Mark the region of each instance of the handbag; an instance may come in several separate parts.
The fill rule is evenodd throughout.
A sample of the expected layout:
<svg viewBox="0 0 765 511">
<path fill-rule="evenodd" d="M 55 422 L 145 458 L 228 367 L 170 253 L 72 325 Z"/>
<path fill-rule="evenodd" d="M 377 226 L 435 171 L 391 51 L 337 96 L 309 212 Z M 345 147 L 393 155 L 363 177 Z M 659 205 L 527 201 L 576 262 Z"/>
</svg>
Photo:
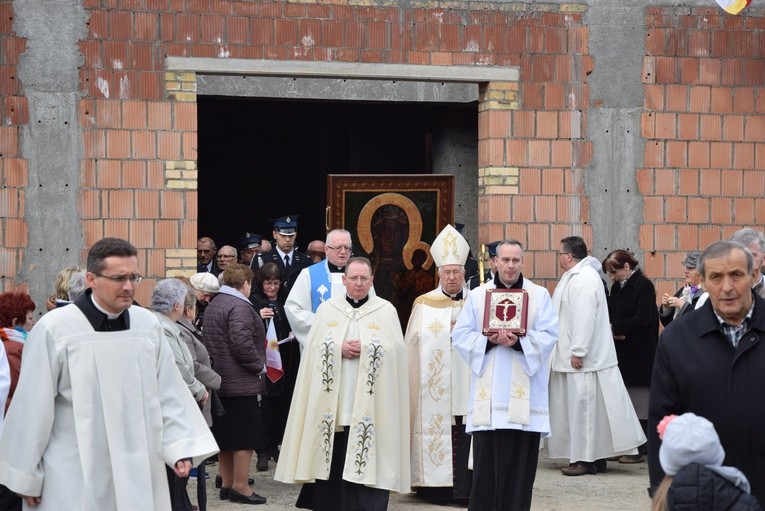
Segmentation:
<svg viewBox="0 0 765 511">
<path fill-rule="evenodd" d="M 211 413 L 213 417 L 221 418 L 225 414 L 225 410 L 219 397 L 217 391 L 211 389 L 210 391 Z"/>
</svg>

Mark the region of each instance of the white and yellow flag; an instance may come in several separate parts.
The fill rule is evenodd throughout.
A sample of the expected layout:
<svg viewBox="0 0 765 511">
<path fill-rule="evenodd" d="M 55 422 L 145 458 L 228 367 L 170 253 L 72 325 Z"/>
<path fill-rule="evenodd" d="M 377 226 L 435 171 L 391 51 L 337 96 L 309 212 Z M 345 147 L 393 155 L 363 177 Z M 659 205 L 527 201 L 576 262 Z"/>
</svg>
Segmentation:
<svg viewBox="0 0 765 511">
<path fill-rule="evenodd" d="M 279 341 L 276 332 L 274 322 L 272 319 L 266 332 L 266 347 L 265 351 L 266 355 L 266 360 L 267 376 L 271 382 L 276 383 L 283 375 L 283 369 L 281 357 L 279 349 Z"/>
<path fill-rule="evenodd" d="M 750 4 L 752 0 L 717 0 L 717 3 L 727 12 L 731 14 L 737 15 Z"/>
</svg>

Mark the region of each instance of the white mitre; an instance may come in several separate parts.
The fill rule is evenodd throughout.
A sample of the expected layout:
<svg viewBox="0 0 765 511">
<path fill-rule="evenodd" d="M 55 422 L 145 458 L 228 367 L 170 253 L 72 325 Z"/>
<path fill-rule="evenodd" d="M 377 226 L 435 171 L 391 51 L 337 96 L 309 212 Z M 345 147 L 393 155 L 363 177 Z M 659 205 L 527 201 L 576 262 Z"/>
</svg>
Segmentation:
<svg viewBox="0 0 765 511">
<path fill-rule="evenodd" d="M 430 251 L 434 261 L 437 267 L 454 264 L 464 266 L 466 260 L 470 249 L 469 245 L 462 235 L 451 225 L 447 225 L 436 238 L 431 246 Z"/>
</svg>

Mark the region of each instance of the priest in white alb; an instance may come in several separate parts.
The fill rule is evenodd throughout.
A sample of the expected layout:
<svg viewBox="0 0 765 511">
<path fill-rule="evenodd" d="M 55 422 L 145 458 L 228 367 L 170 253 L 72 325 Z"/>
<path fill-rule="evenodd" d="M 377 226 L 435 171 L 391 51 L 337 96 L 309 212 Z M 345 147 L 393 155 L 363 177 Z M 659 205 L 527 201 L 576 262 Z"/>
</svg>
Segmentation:
<svg viewBox="0 0 765 511">
<path fill-rule="evenodd" d="M 471 291 L 452 332 L 453 344 L 472 370 L 466 431 L 473 436 L 473 479 L 468 511 L 517 511 L 530 509 L 538 458 L 540 437 L 549 435 L 548 382 L 550 354 L 557 340 L 557 319 L 548 290 L 532 282 L 522 274 L 524 259 L 523 247 L 518 240 L 505 240 L 497 244 L 496 273 L 493 280 Z M 505 289 L 528 294 L 526 330 L 522 332 L 507 328 L 485 335 L 483 331 L 486 294 L 490 289 Z"/>
<path fill-rule="evenodd" d="M 560 337 L 553 354 L 550 385 L 551 421 L 552 435 L 548 443 L 548 457 L 569 459 L 570 464 L 561 469 L 564 475 L 576 476 L 606 472 L 606 458 L 628 454 L 637 454 L 637 447 L 643 444 L 646 440 L 619 370 L 609 316 L 607 302 L 601 278 L 584 260 L 587 256 L 587 246 L 580 236 L 571 236 L 561 240 L 558 262 L 564 273 L 553 294 L 553 303 L 558 314 Z"/>
<path fill-rule="evenodd" d="M 433 242 L 430 251 L 438 269 L 439 287 L 415 299 L 405 337 L 409 368 L 412 487 L 417 489 L 418 495 L 428 500 L 441 503 L 457 499 L 466 500 L 469 496 L 472 474 L 468 469 L 470 438 L 465 432 L 470 375 L 468 365 L 452 347 L 451 332 L 468 293 L 465 283 L 465 264 L 469 251 L 469 244 L 453 226 L 447 225 Z"/>
<path fill-rule="evenodd" d="M 19 380 L 0 441 L 0 483 L 24 497 L 26 506 L 41 510 L 166 511 L 171 510 L 165 465 L 173 467 L 178 477 L 186 477 L 192 467 L 219 450 L 196 403 L 176 367 L 172 351 L 154 314 L 132 305 L 135 287 L 140 281 L 136 248 L 126 241 L 107 237 L 93 245 L 88 255 L 86 281 L 90 289 L 71 305 L 46 313 L 32 330 L 25 345 Z"/>
<path fill-rule="evenodd" d="M 373 279 L 370 261 L 365 258 L 350 258 L 345 268 L 343 295 L 334 294 L 318 308 L 310 333 L 306 336 L 295 389 L 275 476 L 276 480 L 288 483 L 304 483 L 295 506 L 320 511 L 336 511 L 346 509 L 381 511 L 387 509 L 390 491 L 408 492 L 410 488 L 408 397 L 406 355 L 397 312 L 389 302 L 370 294 Z"/>
</svg>

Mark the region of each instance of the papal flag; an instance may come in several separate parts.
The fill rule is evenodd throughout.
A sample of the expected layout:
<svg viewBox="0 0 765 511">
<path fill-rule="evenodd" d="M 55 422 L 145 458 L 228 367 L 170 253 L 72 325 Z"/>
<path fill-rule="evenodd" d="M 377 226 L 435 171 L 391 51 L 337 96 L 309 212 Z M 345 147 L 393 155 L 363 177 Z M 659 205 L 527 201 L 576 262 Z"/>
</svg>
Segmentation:
<svg viewBox="0 0 765 511">
<path fill-rule="evenodd" d="M 727 12 L 731 14 L 737 15 L 750 4 L 752 0 L 717 0 L 717 3 Z"/>
<path fill-rule="evenodd" d="M 266 347 L 265 351 L 266 355 L 266 362 L 267 376 L 271 382 L 276 383 L 283 375 L 283 369 L 278 340 L 273 319 L 271 320 L 266 334 Z"/>
</svg>

